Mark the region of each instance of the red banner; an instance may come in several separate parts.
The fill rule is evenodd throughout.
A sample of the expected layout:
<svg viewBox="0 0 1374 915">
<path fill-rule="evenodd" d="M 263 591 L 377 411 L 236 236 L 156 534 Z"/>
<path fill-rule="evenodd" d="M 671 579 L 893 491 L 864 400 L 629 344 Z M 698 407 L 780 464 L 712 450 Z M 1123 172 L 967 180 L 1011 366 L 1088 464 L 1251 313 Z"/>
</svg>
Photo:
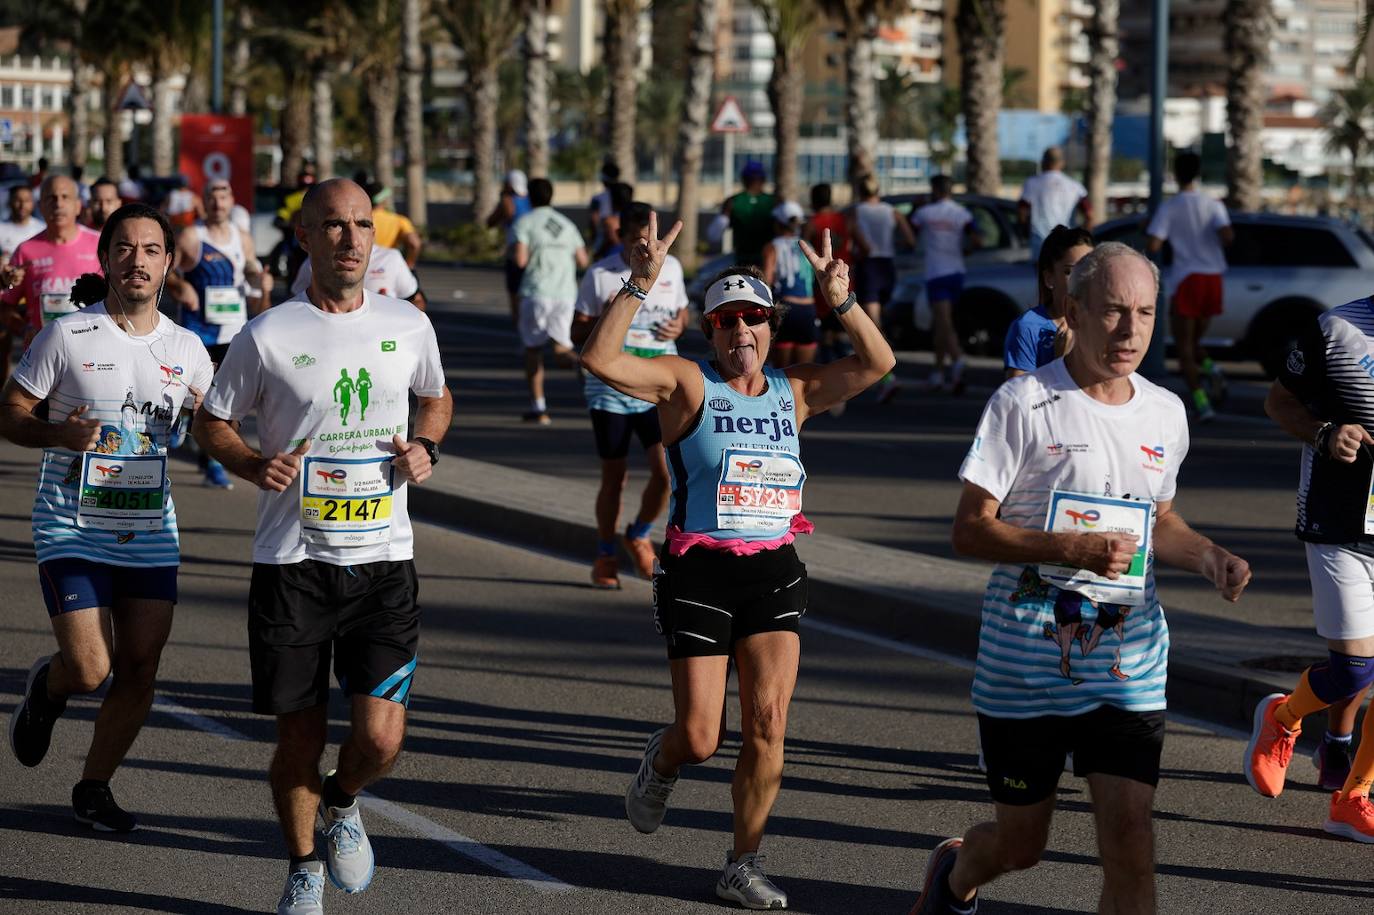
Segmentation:
<svg viewBox="0 0 1374 915">
<path fill-rule="evenodd" d="M 204 114 L 183 114 L 181 118 L 180 172 L 188 177 L 191 189 L 200 196 L 208 179 L 229 180 L 236 202 L 252 212 L 254 193 L 253 122 L 251 117 Z"/>
</svg>

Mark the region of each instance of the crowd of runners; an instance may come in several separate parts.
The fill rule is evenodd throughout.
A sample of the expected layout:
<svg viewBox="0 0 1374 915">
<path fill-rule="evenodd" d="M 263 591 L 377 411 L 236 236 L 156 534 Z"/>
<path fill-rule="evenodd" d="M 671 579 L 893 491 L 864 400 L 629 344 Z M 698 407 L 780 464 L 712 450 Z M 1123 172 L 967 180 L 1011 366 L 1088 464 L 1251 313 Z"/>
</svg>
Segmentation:
<svg viewBox="0 0 1374 915">
<path fill-rule="evenodd" d="M 366 890 L 376 870 L 357 795 L 389 772 L 401 752 L 421 636 L 408 490 L 429 480 L 454 413 L 438 343 L 414 271 L 419 232 L 388 207 L 389 188 L 304 174 L 281 216 L 296 247 L 289 296 L 279 303 L 225 181 L 171 195 L 160 209 L 126 198 L 139 188 L 49 173 L 36 188 L 14 188 L 0 236 L 5 334 L 22 341 L 22 354 L 0 397 L 0 436 L 41 452 L 32 521 L 39 584 L 58 650 L 34 661 L 8 731 L 12 752 L 27 767 L 41 764 L 70 697 L 95 692 L 112 676 L 71 802 L 77 820 L 112 833 L 138 827 L 110 786 L 149 712 L 176 602 L 180 543 L 167 469 L 169 453 L 195 444 L 206 484 L 227 489 L 235 477 L 260 489 L 247 602 L 253 710 L 276 719 L 276 745 L 268 776 L 288 860 L 278 915 L 322 913 L 326 880 L 349 894 Z M 966 365 L 953 320 L 978 227 L 943 175 L 909 216 L 882 200 L 875 179 L 858 181 L 851 208 L 836 209 L 829 185 L 812 189 L 812 213 L 766 192 L 763 168 L 750 162 L 717 221 L 732 232 L 736 263 L 710 280 L 694 327 L 681 263 L 669 253 L 678 235 L 607 166 L 588 236 L 553 206 L 553 184 L 512 170 L 488 224 L 505 232 L 510 314 L 523 346 L 531 424 L 548 425 L 543 350 L 582 374 L 601 467 L 592 584 L 619 588 L 619 547 L 654 588 L 654 623 L 665 642 L 674 718 L 648 737 L 623 805 L 630 824 L 644 834 L 661 828 L 683 768 L 712 758 L 726 738 L 723 713 L 731 669 L 739 679 L 740 748 L 731 786 L 734 834 L 715 888 L 720 898 L 751 909 L 786 909 L 789 897 L 764 871 L 761 849 L 782 776 L 788 709 L 800 671 L 800 621 L 808 606 L 807 571 L 792 544 L 814 528 L 803 514 L 802 426 L 871 389 L 885 402 L 900 388 L 881 313 L 894 288 L 896 239 L 923 247 L 936 357 L 931 385 L 962 393 Z M 951 540 L 957 553 L 996 563 L 985 596 L 972 696 L 993 816 L 933 850 L 913 913 L 973 913 L 979 886 L 1041 860 L 1066 764 L 1088 781 L 1104 875 L 1101 912 L 1154 911 L 1153 808 L 1164 738 L 1169 634 L 1155 579 L 1156 562 L 1197 574 L 1234 602 L 1251 582 L 1248 562 L 1193 530 L 1173 506 L 1189 443 L 1189 414 L 1206 421 L 1220 380 L 1198 343 L 1219 308 L 1230 220 L 1196 185 L 1197 157 L 1178 157 L 1179 192 L 1148 223 L 1149 251 L 1173 242 L 1176 265 L 1165 280 L 1144 252 L 1094 240 L 1084 194 L 1052 149 L 1020 202 L 1035 259 L 1038 299 L 1006 335 L 1005 380 L 987 401 L 963 462 Z M 1304 443 L 1297 534 L 1306 543 L 1316 620 L 1331 656 L 1304 672 L 1296 691 L 1260 702 L 1242 768 L 1250 785 L 1267 798 L 1281 793 L 1304 716 L 1332 709 L 1317 755 L 1321 784 L 1332 789 L 1326 831 L 1374 843 L 1374 715 L 1353 752 L 1356 710 L 1374 678 L 1374 435 L 1371 299 L 1334 307 L 1301 334 L 1265 404 L 1275 423 Z M 1191 403 L 1138 374 L 1155 331 L 1162 293 L 1170 314 Z M 631 440 L 644 449 L 650 472 L 632 521 L 620 527 Z M 351 729 L 326 764 L 331 669 L 349 700 Z M 676 342 L 689 332 L 705 338 L 705 358 L 679 356 Z M 649 532 L 667 510 L 666 539 L 655 545 Z"/>
</svg>

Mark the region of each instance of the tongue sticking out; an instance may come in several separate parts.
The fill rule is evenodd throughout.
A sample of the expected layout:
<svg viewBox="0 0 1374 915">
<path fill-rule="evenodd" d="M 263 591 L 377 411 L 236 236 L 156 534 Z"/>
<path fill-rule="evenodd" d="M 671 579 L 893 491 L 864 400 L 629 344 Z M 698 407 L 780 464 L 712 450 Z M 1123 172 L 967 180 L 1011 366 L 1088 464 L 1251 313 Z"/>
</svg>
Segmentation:
<svg viewBox="0 0 1374 915">
<path fill-rule="evenodd" d="M 757 352 L 754 346 L 745 344 L 732 349 L 730 354 L 740 374 L 750 375 L 755 369 L 757 364 Z"/>
</svg>

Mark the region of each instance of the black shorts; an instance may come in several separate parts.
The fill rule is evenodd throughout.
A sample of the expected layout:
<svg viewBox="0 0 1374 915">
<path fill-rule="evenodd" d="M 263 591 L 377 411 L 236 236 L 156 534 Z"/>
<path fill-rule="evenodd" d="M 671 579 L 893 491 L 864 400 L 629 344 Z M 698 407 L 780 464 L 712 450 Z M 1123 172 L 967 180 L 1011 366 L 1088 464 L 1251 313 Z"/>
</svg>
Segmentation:
<svg viewBox="0 0 1374 915">
<path fill-rule="evenodd" d="M 732 655 L 735 641 L 748 636 L 770 631 L 798 631 L 800 617 L 806 612 L 808 588 L 806 569 L 790 543 L 782 547 L 743 557 L 696 546 L 677 559 L 668 555 L 666 547 L 660 553 L 661 570 L 653 578 L 655 627 L 666 639 L 669 659 Z"/>
<path fill-rule="evenodd" d="M 338 566 L 313 560 L 285 565 L 254 563 L 251 582 L 248 621 L 254 712 L 279 715 L 328 704 L 331 653 L 335 676 L 346 695 L 372 695 L 407 705 L 415 669 L 419 630 L 418 583 L 413 561 L 382 561 L 352 566 Z"/>
<path fill-rule="evenodd" d="M 818 339 L 815 305 L 789 302 L 774 342 L 780 345 L 812 345 L 817 343 Z"/>
<path fill-rule="evenodd" d="M 216 367 L 222 364 L 227 354 L 230 344 L 224 343 L 211 345 L 207 347 L 207 351 L 210 357 L 210 360 Z"/>
<path fill-rule="evenodd" d="M 895 288 L 896 276 L 895 262 L 892 258 L 872 257 L 857 262 L 858 275 L 855 284 L 856 299 L 860 305 L 875 302 L 885 306 L 891 298 Z"/>
<path fill-rule="evenodd" d="M 508 293 L 514 295 L 518 293 L 524 274 L 524 268 L 517 266 L 513 260 L 505 260 L 505 286 Z"/>
<path fill-rule="evenodd" d="M 627 457 L 632 434 L 637 437 L 642 447 L 646 450 L 662 442 L 662 437 L 657 408 L 633 414 L 621 414 L 608 411 L 592 409 L 590 413 L 599 457 L 604 460 L 617 460 Z"/>
<path fill-rule="evenodd" d="M 1106 705 L 1076 716 L 1043 716 L 1025 719 L 996 718 L 979 714 L 979 728 L 988 786 L 995 802 L 1018 806 L 1035 804 L 1053 795 L 1066 763 L 1066 754 L 1073 753 L 1074 774 L 1080 777 L 1095 774 L 1118 776 L 1157 787 L 1165 728 L 1165 711 L 1135 712 Z"/>
</svg>

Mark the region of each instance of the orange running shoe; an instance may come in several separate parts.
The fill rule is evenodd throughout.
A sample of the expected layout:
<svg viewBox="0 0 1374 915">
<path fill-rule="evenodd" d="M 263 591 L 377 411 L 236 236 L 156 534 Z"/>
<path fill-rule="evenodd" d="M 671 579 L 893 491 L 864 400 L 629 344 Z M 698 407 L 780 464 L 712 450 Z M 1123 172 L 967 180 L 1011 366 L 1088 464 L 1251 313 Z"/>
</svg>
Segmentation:
<svg viewBox="0 0 1374 915">
<path fill-rule="evenodd" d="M 647 580 L 653 580 L 655 554 L 651 540 L 647 538 L 630 538 L 627 533 L 622 539 L 623 544 L 630 555 L 640 578 Z"/>
<path fill-rule="evenodd" d="M 1367 796 L 1356 794 L 1343 796 L 1341 791 L 1337 791 L 1332 794 L 1329 817 L 1323 827 L 1326 832 L 1364 843 L 1374 843 L 1374 805 Z"/>
<path fill-rule="evenodd" d="M 591 575 L 592 584 L 595 588 L 610 590 L 620 589 L 621 585 L 618 576 L 618 559 L 614 556 L 599 556 L 595 559 Z"/>
<path fill-rule="evenodd" d="M 1274 712 L 1288 697 L 1280 692 L 1263 698 L 1255 708 L 1252 734 L 1246 750 L 1244 765 L 1247 782 L 1260 794 L 1267 797 L 1277 797 L 1282 791 L 1296 741 L 1301 732 L 1301 727 L 1289 731 L 1275 717 Z"/>
</svg>

